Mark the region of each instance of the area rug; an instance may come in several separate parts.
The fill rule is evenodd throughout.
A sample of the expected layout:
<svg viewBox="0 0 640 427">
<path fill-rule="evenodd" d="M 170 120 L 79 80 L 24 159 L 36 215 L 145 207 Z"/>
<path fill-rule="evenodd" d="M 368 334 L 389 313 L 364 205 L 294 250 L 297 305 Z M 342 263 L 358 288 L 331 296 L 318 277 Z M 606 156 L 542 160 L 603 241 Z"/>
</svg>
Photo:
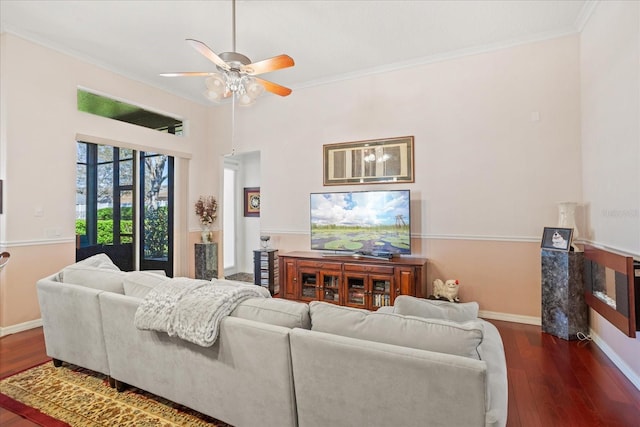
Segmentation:
<svg viewBox="0 0 640 427">
<path fill-rule="evenodd" d="M 84 427 L 125 426 L 147 427 L 232 427 L 227 424 L 187 408 L 138 389 L 132 388 L 120 393 L 109 386 L 106 376 L 72 365 L 65 364 L 56 369 L 50 361 L 4 379 L 0 381 L 0 406 L 18 414 L 44 427 L 73 426 Z"/>
</svg>

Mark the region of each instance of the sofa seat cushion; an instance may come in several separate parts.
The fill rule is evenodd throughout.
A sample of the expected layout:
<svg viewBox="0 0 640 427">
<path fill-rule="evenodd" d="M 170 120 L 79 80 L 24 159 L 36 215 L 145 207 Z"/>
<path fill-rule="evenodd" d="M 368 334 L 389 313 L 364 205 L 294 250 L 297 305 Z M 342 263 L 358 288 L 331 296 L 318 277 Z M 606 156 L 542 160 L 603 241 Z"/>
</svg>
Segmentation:
<svg viewBox="0 0 640 427">
<path fill-rule="evenodd" d="M 479 306 L 477 302 L 460 303 L 456 303 L 440 300 L 432 300 L 414 297 L 406 295 L 400 295 L 394 299 L 394 308 L 393 312 L 397 314 L 421 317 L 426 318 L 449 320 L 459 322 L 464 322 L 478 319 L 478 314 Z"/>
<path fill-rule="evenodd" d="M 124 279 L 123 286 L 125 295 L 143 299 L 151 289 L 167 280 L 170 280 L 163 271 L 161 272 L 137 271 L 127 273 Z"/>
<path fill-rule="evenodd" d="M 376 313 L 365 310 L 333 305 L 329 303 L 315 301 L 309 303 L 312 326 L 312 330 L 360 339 L 385 343 L 418 349 L 462 356 L 479 359 L 478 347 L 482 342 L 484 330 L 482 320 L 472 321 L 462 323 L 439 319 L 430 319 L 412 316 L 406 316 L 393 313 Z"/>
<path fill-rule="evenodd" d="M 311 323 L 309 312 L 309 306 L 304 303 L 282 299 L 270 298 L 251 298 L 240 302 L 230 315 L 235 317 L 291 328 L 295 328 L 310 329 Z"/>
</svg>

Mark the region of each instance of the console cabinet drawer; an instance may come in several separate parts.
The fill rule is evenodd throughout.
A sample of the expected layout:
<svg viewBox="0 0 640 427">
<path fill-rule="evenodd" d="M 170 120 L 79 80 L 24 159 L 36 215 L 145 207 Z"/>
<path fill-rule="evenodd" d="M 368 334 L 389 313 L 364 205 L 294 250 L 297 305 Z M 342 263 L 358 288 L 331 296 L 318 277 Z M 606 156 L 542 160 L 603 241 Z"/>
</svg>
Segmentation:
<svg viewBox="0 0 640 427">
<path fill-rule="evenodd" d="M 394 275 L 394 266 L 383 266 L 363 264 L 350 264 L 344 263 L 344 271 L 366 273 L 381 274 L 385 274 Z"/>
<path fill-rule="evenodd" d="M 333 262 L 325 262 L 311 261 L 299 260 L 297 263 L 298 268 L 312 268 L 316 269 L 329 270 L 340 271 L 342 268 L 342 264 Z"/>
</svg>

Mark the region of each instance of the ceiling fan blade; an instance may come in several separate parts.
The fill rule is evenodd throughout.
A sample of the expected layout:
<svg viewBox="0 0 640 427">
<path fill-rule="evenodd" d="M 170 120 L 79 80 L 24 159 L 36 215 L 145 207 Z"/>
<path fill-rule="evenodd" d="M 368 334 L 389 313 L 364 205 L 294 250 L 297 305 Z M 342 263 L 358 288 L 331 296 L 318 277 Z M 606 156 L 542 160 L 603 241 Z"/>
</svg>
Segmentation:
<svg viewBox="0 0 640 427">
<path fill-rule="evenodd" d="M 179 77 L 204 76 L 209 76 L 216 73 L 210 72 L 171 72 L 169 73 L 161 73 L 160 76 L 167 77 Z"/>
<path fill-rule="evenodd" d="M 228 64 L 216 54 L 204 43 L 194 39 L 186 39 L 187 42 L 196 50 L 216 65 L 221 68 L 225 70 L 229 70 L 230 68 L 229 64 Z"/>
<path fill-rule="evenodd" d="M 292 90 L 288 88 L 266 80 L 255 77 L 256 81 L 263 85 L 266 90 L 272 93 L 282 96 L 287 96 L 291 94 Z"/>
<path fill-rule="evenodd" d="M 243 66 L 241 70 L 246 73 L 250 75 L 257 75 L 281 69 L 290 67 L 295 65 L 294 61 L 289 55 L 283 54 L 278 56 L 267 59 L 253 63 Z"/>
</svg>

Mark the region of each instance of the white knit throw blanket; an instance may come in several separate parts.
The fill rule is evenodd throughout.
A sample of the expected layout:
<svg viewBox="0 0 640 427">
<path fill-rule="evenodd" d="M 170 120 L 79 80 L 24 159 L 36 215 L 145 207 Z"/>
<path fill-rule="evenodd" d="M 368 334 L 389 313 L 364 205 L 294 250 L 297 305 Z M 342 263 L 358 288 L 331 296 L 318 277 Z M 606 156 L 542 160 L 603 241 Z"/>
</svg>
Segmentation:
<svg viewBox="0 0 640 427">
<path fill-rule="evenodd" d="M 161 283 L 149 292 L 136 311 L 134 323 L 136 328 L 143 330 L 152 330 L 165 332 L 170 336 L 177 336 L 183 339 L 205 347 L 213 345 L 217 339 L 220 321 L 232 312 L 238 303 L 248 298 L 255 297 L 270 297 L 267 291 L 260 286 L 234 284 L 221 280 L 210 282 L 201 280 L 185 278 L 174 278 Z"/>
</svg>

